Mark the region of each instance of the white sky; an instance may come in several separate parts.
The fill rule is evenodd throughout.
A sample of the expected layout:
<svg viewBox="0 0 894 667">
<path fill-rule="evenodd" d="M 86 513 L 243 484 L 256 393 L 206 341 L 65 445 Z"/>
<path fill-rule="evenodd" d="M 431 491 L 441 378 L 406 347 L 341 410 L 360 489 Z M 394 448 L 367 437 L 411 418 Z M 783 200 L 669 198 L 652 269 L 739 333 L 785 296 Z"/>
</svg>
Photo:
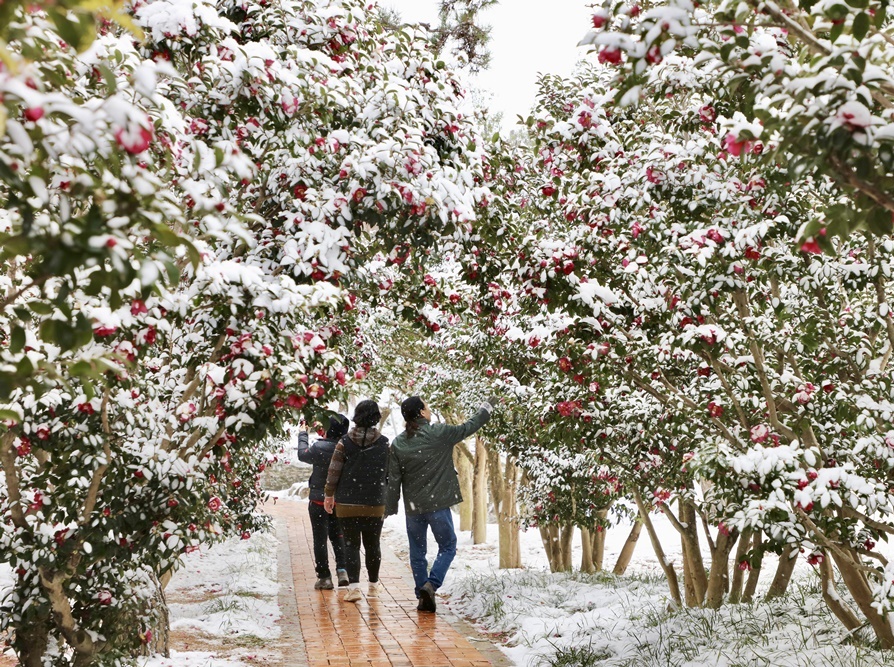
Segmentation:
<svg viewBox="0 0 894 667">
<path fill-rule="evenodd" d="M 470 82 L 474 87 L 493 95 L 489 108 L 496 112 L 503 112 L 503 126 L 506 131 L 516 125 L 516 115 L 526 116 L 534 103 L 537 73 L 571 74 L 575 64 L 585 53 L 585 49 L 576 47 L 588 30 L 592 11 L 587 6 L 591 0 L 502 0 L 484 15 L 483 22 L 492 26 L 490 49 L 492 57 L 490 67 Z M 437 0 L 378 0 L 381 6 L 396 9 L 404 21 L 437 24 Z"/>
</svg>

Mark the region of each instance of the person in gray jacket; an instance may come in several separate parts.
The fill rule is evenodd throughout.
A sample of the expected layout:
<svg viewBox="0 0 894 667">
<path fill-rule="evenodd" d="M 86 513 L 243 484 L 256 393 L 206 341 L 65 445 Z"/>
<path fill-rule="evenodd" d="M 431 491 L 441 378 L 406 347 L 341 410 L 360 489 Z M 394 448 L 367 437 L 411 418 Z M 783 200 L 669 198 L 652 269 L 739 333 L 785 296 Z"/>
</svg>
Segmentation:
<svg viewBox="0 0 894 667">
<path fill-rule="evenodd" d="M 401 411 L 406 423 L 406 430 L 397 436 L 391 446 L 388 468 L 386 504 L 386 515 L 395 514 L 403 491 L 411 567 L 414 578 L 416 596 L 419 600 L 418 611 L 436 612 L 435 592 L 441 586 L 456 552 L 456 540 L 451 507 L 463 501 L 458 478 L 453 465 L 453 447 L 480 429 L 490 418 L 494 403 L 492 399 L 482 404 L 477 413 L 462 425 L 432 424 L 430 409 L 419 396 L 413 396 L 402 402 Z M 430 528 L 438 545 L 438 554 L 430 570 L 426 558 L 428 529 Z"/>
<path fill-rule="evenodd" d="M 314 586 L 315 590 L 330 590 L 334 588 L 330 569 L 327 542 L 331 542 L 336 563 L 339 586 L 347 586 L 349 582 L 346 566 L 345 547 L 342 529 L 336 516 L 325 511 L 324 504 L 324 488 L 330 463 L 338 441 L 347 433 L 349 425 L 347 418 L 339 413 L 330 418 L 330 425 L 324 437 L 317 440 L 311 445 L 308 438 L 308 425 L 303 426 L 298 438 L 297 456 L 300 461 L 314 466 L 308 484 L 310 490 L 308 508 L 313 537 L 315 566 L 317 580 Z"/>
</svg>

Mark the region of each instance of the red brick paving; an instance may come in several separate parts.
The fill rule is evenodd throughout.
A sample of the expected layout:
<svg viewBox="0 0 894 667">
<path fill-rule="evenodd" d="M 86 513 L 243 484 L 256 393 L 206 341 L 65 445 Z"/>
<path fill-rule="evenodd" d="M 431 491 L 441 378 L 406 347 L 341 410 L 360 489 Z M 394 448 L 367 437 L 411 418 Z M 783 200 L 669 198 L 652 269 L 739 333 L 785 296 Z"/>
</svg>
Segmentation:
<svg viewBox="0 0 894 667">
<path fill-rule="evenodd" d="M 493 667 L 509 664 L 490 647 L 490 658 L 478 650 L 453 625 L 447 615 L 418 613 L 408 566 L 402 563 L 383 545 L 383 562 L 380 576 L 384 589 L 379 598 L 366 598 L 365 570 L 361 573 L 363 600 L 356 603 L 340 601 L 344 591 L 313 591 L 315 579 L 312 552 L 312 536 L 305 503 L 284 501 L 265 508 L 271 516 L 286 523 L 295 602 L 305 651 L 301 652 L 309 667 Z M 281 623 L 286 627 L 290 624 L 285 607 Z"/>
</svg>

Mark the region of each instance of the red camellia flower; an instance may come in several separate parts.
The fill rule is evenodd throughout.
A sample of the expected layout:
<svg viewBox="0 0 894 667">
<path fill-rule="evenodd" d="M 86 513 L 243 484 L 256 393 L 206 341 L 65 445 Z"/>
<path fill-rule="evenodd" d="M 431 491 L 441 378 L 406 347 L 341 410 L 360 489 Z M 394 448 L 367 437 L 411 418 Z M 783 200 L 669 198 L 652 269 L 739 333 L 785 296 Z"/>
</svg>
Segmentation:
<svg viewBox="0 0 894 667">
<path fill-rule="evenodd" d="M 598 53 L 598 62 L 602 64 L 620 64 L 622 60 L 622 53 L 620 49 L 616 47 L 605 47 Z"/>
<path fill-rule="evenodd" d="M 77 410 L 82 413 L 87 414 L 94 414 L 95 411 L 91 403 L 87 402 L 88 403 L 82 403 L 77 405 Z"/>
<path fill-rule="evenodd" d="M 569 372 L 572 368 L 572 364 L 570 360 L 566 357 L 561 357 L 557 363 L 560 369 L 564 372 Z"/>
<path fill-rule="evenodd" d="M 22 438 L 19 445 L 16 448 L 16 452 L 19 457 L 23 457 L 28 455 L 31 451 L 31 445 L 29 440 Z"/>
<path fill-rule="evenodd" d="M 313 384 L 308 387 L 307 391 L 307 395 L 311 398 L 317 399 L 323 396 L 325 392 L 324 388 L 318 384 Z"/>
<path fill-rule="evenodd" d="M 813 553 L 808 556 L 807 561 L 810 565 L 817 565 L 823 562 L 824 558 L 823 554 L 817 553 Z"/>
<path fill-rule="evenodd" d="M 130 310 L 132 316 L 136 316 L 147 313 L 148 309 L 143 301 L 135 298 L 132 302 Z"/>
<path fill-rule="evenodd" d="M 307 398 L 293 394 L 292 394 L 287 397 L 286 401 L 286 405 L 292 408 L 297 409 L 301 409 L 308 403 Z"/>
<path fill-rule="evenodd" d="M 706 124 L 714 122 L 716 119 L 716 112 L 713 106 L 706 104 L 699 109 L 699 117 L 702 122 Z"/>
<path fill-rule="evenodd" d="M 551 185 L 549 186 L 544 186 L 541 191 L 544 196 L 549 197 L 557 195 L 557 189 Z"/>
<path fill-rule="evenodd" d="M 101 337 L 106 337 L 112 335 L 117 331 L 117 327 L 109 325 L 102 325 L 94 329 L 94 335 Z"/>
<path fill-rule="evenodd" d="M 25 110 L 23 114 L 26 120 L 32 121 L 36 121 L 41 119 L 44 115 L 44 111 L 42 107 L 33 107 Z"/>
<path fill-rule="evenodd" d="M 718 418 L 722 416 L 724 412 L 724 407 L 712 401 L 707 405 L 708 412 L 711 417 Z"/>
<path fill-rule="evenodd" d="M 821 254 L 822 250 L 814 236 L 803 242 L 800 248 L 801 251 L 810 254 Z"/>
<path fill-rule="evenodd" d="M 743 140 L 741 142 L 738 137 L 732 133 L 728 133 L 723 140 L 723 146 L 726 152 L 734 156 L 740 156 L 743 150 L 747 152 L 751 149 L 751 142 Z"/>
<path fill-rule="evenodd" d="M 655 44 L 648 51 L 646 55 L 646 59 L 649 64 L 655 65 L 660 63 L 663 59 L 659 45 Z"/>
<path fill-rule="evenodd" d="M 121 128 L 115 132 L 115 138 L 117 143 L 129 153 L 136 155 L 148 149 L 154 134 L 150 128 L 138 127 L 132 130 L 128 130 Z"/>
<path fill-rule="evenodd" d="M 360 203 L 367 194 L 367 190 L 363 188 L 357 188 L 353 193 L 352 198 L 355 203 Z"/>
<path fill-rule="evenodd" d="M 98 602 L 102 605 L 108 605 L 112 604 L 113 599 L 112 595 L 110 591 L 104 589 L 100 591 L 97 595 Z"/>
<path fill-rule="evenodd" d="M 215 512 L 219 511 L 223 505 L 221 500 L 215 496 L 208 501 L 207 506 L 211 512 Z"/>
<path fill-rule="evenodd" d="M 241 539 L 244 540 L 250 539 L 251 535 L 250 531 L 245 530 L 247 531 L 243 531 L 241 535 Z"/>
<path fill-rule="evenodd" d="M 592 24 L 595 29 L 601 29 L 607 22 L 607 17 L 603 14 L 597 13 L 592 16 Z"/>
</svg>

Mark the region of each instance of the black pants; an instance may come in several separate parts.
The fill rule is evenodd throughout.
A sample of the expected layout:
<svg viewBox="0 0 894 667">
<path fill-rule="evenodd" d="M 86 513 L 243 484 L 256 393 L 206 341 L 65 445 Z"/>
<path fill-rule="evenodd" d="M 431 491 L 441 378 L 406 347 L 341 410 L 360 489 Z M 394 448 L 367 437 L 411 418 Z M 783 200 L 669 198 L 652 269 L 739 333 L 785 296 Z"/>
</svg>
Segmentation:
<svg viewBox="0 0 894 667">
<path fill-rule="evenodd" d="M 327 541 L 331 541 L 337 569 L 346 569 L 345 548 L 344 540 L 341 526 L 334 513 L 329 515 L 322 506 L 309 501 L 308 507 L 314 545 L 315 570 L 318 578 L 331 577 L 331 572 L 329 568 L 329 562 Z"/>
<path fill-rule="evenodd" d="M 365 563 L 369 582 L 377 582 L 382 559 L 380 545 L 380 539 L 384 521 L 384 517 L 343 517 L 339 519 L 344 534 L 346 554 L 346 567 L 350 583 L 359 583 L 360 575 L 360 554 L 361 540 L 365 553 Z"/>
</svg>

